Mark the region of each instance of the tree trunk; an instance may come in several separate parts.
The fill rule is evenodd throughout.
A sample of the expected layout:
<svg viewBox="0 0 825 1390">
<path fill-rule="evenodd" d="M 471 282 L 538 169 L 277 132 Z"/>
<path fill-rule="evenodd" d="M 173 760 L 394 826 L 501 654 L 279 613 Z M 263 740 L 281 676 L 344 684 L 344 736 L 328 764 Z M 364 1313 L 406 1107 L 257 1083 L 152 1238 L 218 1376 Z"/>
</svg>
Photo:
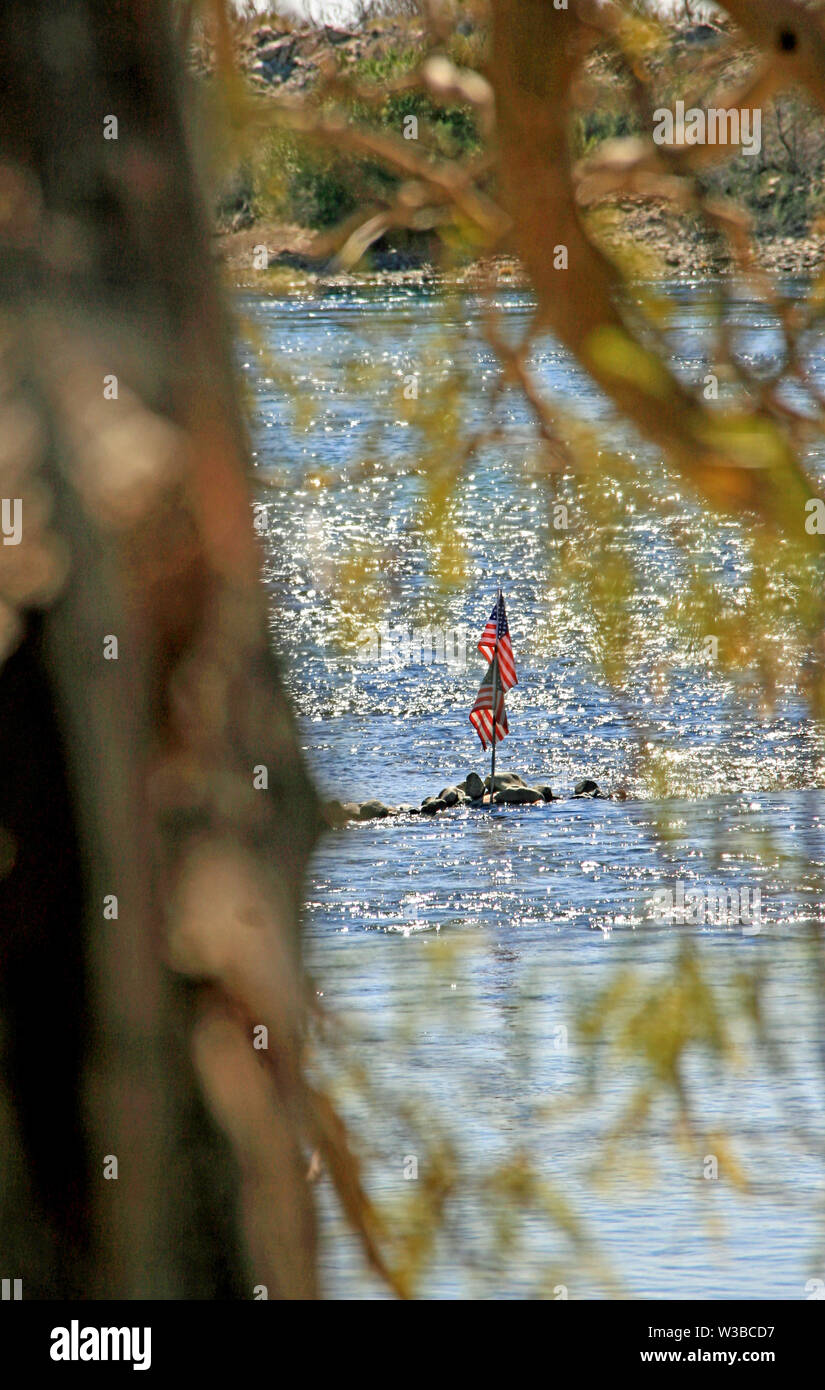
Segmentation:
<svg viewBox="0 0 825 1390">
<path fill-rule="evenodd" d="M 184 118 L 185 83 L 166 6 L 159 0 L 6 0 L 0 20 L 0 497 L 21 502 L 21 543 L 0 546 L 0 838 L 0 1043 L 3 1053 L 0 1141 L 4 1162 L 0 1225 L 5 1277 L 22 1277 L 24 1297 L 247 1298 L 262 1284 L 270 1297 L 314 1297 L 314 1225 L 301 1138 L 305 1108 L 300 1069 L 303 999 L 298 927 L 303 871 L 318 828 L 317 804 L 271 652 L 246 482 L 244 435 Z"/>
</svg>

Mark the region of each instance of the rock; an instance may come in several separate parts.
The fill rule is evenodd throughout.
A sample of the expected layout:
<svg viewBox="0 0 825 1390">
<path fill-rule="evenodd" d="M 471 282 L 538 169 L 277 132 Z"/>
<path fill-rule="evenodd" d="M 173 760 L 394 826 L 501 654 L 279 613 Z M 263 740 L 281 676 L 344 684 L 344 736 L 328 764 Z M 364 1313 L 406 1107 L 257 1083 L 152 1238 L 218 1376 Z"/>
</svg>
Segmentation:
<svg viewBox="0 0 825 1390">
<path fill-rule="evenodd" d="M 463 784 L 459 784 L 460 789 L 462 789 L 470 799 L 475 800 L 480 799 L 484 793 L 485 785 L 481 778 L 475 772 L 471 772 L 467 777 Z"/>
<path fill-rule="evenodd" d="M 438 799 L 443 800 L 447 806 L 453 806 L 457 804 L 462 804 L 469 799 L 465 790 L 459 786 L 446 788 L 438 793 Z"/>
<path fill-rule="evenodd" d="M 495 804 L 534 804 L 545 801 L 543 795 L 538 791 L 525 785 L 517 785 L 505 787 L 495 792 L 494 799 Z"/>
<path fill-rule="evenodd" d="M 695 46 L 714 45 L 720 43 L 724 37 L 723 32 L 715 26 L 707 23 L 700 23 L 682 32 L 681 39 L 687 45 Z"/>
<path fill-rule="evenodd" d="M 361 804 L 358 813 L 358 819 L 361 821 L 377 818 L 384 818 L 390 814 L 389 808 L 378 800 L 370 800 Z"/>
<path fill-rule="evenodd" d="M 274 43 L 270 43 L 258 49 L 257 58 L 265 75 L 270 79 L 275 78 L 281 81 L 287 81 L 297 63 L 296 42 L 293 37 L 287 37 Z"/>
<path fill-rule="evenodd" d="M 269 267 L 283 267 L 308 272 L 322 270 L 327 263 L 323 258 L 319 258 L 300 252 L 284 249 L 269 260 Z"/>
<path fill-rule="evenodd" d="M 330 44 L 336 45 L 346 43 L 352 40 L 355 36 L 352 32 L 328 25 L 324 25 L 324 36 Z"/>
<path fill-rule="evenodd" d="M 335 799 L 333 799 L 323 805 L 322 814 L 328 825 L 335 827 L 339 826 L 350 820 L 359 819 L 360 807 L 355 803 L 342 803 Z"/>
<path fill-rule="evenodd" d="M 541 795 L 545 802 L 550 802 L 556 799 L 553 794 L 551 787 L 545 784 L 539 784 L 536 789 Z"/>
<path fill-rule="evenodd" d="M 582 779 L 574 788 L 574 796 L 593 796 L 599 793 L 600 790 L 597 783 L 591 779 Z"/>
<path fill-rule="evenodd" d="M 519 774 L 510 772 L 496 773 L 494 790 L 517 786 L 525 787 L 528 785 Z M 484 787 L 489 790 L 491 785 L 491 779 L 489 775 L 484 780 Z"/>
<path fill-rule="evenodd" d="M 423 802 L 420 810 L 420 814 L 432 815 L 446 808 L 447 803 L 439 798 L 430 797 Z"/>
</svg>

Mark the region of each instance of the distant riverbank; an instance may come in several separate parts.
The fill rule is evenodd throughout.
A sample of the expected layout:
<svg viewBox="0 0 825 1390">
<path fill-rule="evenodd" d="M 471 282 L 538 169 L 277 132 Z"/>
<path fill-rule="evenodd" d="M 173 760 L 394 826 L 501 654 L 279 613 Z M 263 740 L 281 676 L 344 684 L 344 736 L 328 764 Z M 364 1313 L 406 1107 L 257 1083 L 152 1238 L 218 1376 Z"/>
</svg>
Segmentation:
<svg viewBox="0 0 825 1390">
<path fill-rule="evenodd" d="M 448 255 L 437 231 L 390 225 L 354 268 L 341 269 L 332 252 L 336 227 L 349 223 L 359 209 L 391 206 L 401 175 L 377 156 L 307 139 L 278 120 L 278 111 L 313 110 L 321 84 L 336 71 L 342 111 L 379 143 L 397 138 L 407 118 L 419 121 L 431 148 L 462 169 L 483 156 L 485 134 L 467 103 L 436 101 L 413 80 L 431 41 L 420 17 L 397 14 L 371 18 L 349 29 L 275 19 L 238 21 L 233 31 L 233 51 L 245 94 L 264 131 L 247 150 L 223 167 L 216 205 L 216 252 L 236 286 L 254 291 L 299 293 L 326 284 L 424 284 L 436 279 L 462 284 L 493 282 L 512 287 L 527 287 L 519 262 L 507 254 L 473 260 L 474 244 L 450 235 Z M 764 103 L 758 158 L 736 154 L 702 172 L 691 192 L 689 179 L 682 191 L 740 210 L 749 226 L 756 265 L 778 278 L 816 276 L 825 258 L 825 122 L 790 93 Z M 639 280 L 680 279 L 694 283 L 735 273 L 727 242 L 688 211 L 658 197 L 627 192 L 593 205 L 591 228 L 608 255 L 615 253 Z M 648 36 L 644 61 L 660 100 L 668 102 L 690 90 L 702 90 L 710 102 L 715 93 L 739 90 L 752 79 L 758 57 L 731 24 L 722 20 L 714 24 L 664 23 Z M 571 126 L 571 157 L 588 160 L 608 144 L 618 147 L 650 136 L 638 115 L 624 68 L 607 44 L 596 48 L 586 63 L 587 95 Z M 483 24 L 467 16 L 443 44 L 455 72 L 486 73 L 489 38 Z M 206 30 L 198 30 L 190 52 L 190 66 L 206 97 L 213 92 L 218 56 Z M 259 249 L 266 246 L 268 267 L 261 269 Z M 480 188 L 495 199 L 494 179 Z M 547 227 L 548 255 L 557 236 Z"/>
<path fill-rule="evenodd" d="M 333 257 L 315 258 L 312 253 L 313 233 L 307 229 L 263 221 L 238 231 L 215 234 L 215 252 L 235 288 L 273 294 L 315 292 L 319 287 L 355 284 L 384 286 L 441 282 L 478 287 L 490 283 L 510 288 L 529 288 L 529 282 L 517 258 L 506 255 L 487 257 L 445 269 L 422 248 L 375 250 L 352 270 L 342 270 Z M 711 241 L 662 207 L 629 203 L 619 212 L 618 237 L 631 241 L 644 269 L 643 279 L 682 279 L 692 283 L 736 274 L 736 265 L 723 243 Z M 821 272 L 825 263 L 825 230 L 817 229 L 801 237 L 759 237 L 754 244 L 756 264 L 774 278 L 812 278 Z M 266 247 L 268 265 L 260 269 L 260 247 Z"/>
</svg>

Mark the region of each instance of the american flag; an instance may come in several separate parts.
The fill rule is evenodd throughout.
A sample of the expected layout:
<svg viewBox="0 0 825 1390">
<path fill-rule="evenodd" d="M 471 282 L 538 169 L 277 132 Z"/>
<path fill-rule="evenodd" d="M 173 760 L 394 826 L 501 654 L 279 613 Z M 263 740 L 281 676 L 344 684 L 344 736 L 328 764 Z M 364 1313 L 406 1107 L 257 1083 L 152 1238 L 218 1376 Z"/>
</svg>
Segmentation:
<svg viewBox="0 0 825 1390">
<path fill-rule="evenodd" d="M 499 592 L 498 598 L 478 644 L 478 650 L 490 663 L 497 652 L 499 664 L 499 680 L 501 688 L 506 691 L 518 683 L 506 614 L 503 594 Z"/>
<path fill-rule="evenodd" d="M 484 750 L 492 743 L 493 723 L 493 664 L 491 661 L 476 700 L 468 718 L 478 734 Z M 496 742 L 500 741 L 509 731 L 504 702 L 504 690 L 502 686 L 500 669 L 496 682 Z"/>
</svg>

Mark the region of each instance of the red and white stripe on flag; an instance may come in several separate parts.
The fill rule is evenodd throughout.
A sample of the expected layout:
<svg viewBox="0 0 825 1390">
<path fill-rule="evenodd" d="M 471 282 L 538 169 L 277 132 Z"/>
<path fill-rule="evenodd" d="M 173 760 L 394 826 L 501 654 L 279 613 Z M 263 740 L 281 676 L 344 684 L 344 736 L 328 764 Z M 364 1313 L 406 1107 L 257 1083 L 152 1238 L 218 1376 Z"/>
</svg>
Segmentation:
<svg viewBox="0 0 825 1390">
<path fill-rule="evenodd" d="M 499 594 L 493 610 L 486 624 L 478 645 L 478 650 L 490 663 L 496 653 L 499 661 L 499 678 L 502 690 L 506 691 L 518 683 L 504 601 L 503 594 Z"/>
<path fill-rule="evenodd" d="M 475 702 L 468 718 L 478 734 L 484 751 L 492 743 L 493 725 L 493 666 L 491 662 Z M 497 743 L 509 733 L 503 693 L 500 670 L 497 682 L 497 692 L 495 718 Z"/>
</svg>

